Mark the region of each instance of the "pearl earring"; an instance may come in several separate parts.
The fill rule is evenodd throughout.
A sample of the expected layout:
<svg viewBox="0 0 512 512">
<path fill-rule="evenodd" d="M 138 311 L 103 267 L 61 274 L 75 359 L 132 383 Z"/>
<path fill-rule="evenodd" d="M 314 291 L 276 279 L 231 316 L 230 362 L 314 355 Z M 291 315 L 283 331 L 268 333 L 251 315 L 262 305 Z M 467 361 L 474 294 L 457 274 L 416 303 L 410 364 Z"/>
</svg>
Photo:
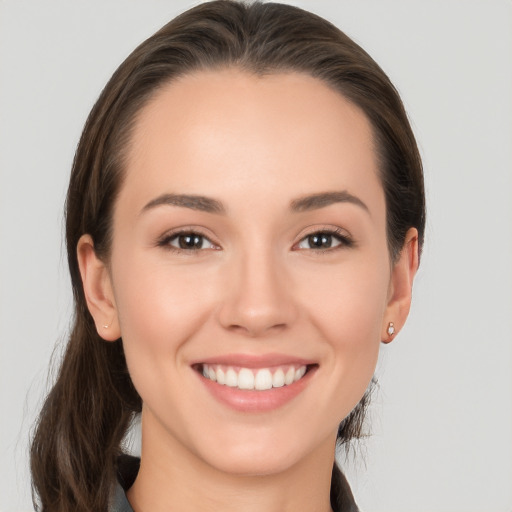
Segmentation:
<svg viewBox="0 0 512 512">
<path fill-rule="evenodd" d="M 389 336 L 393 336 L 395 333 L 395 329 L 394 324 L 393 322 L 389 322 L 387 329 L 387 333 Z"/>
</svg>

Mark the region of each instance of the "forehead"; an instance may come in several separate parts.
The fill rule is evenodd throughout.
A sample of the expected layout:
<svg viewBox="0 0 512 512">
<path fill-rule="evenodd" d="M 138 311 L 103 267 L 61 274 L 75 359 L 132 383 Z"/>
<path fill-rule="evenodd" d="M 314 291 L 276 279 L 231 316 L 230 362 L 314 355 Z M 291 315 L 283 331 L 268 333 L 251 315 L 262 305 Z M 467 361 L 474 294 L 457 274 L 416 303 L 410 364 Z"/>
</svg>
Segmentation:
<svg viewBox="0 0 512 512">
<path fill-rule="evenodd" d="M 212 71 L 202 71 L 180 77 L 161 88 L 138 115 L 128 149 L 125 187 L 147 200 L 157 193 L 168 192 L 199 193 L 222 197 L 226 183 L 230 184 L 229 193 L 251 189 L 251 195 L 281 193 L 285 187 L 294 196 L 336 188 L 343 189 L 366 188 L 370 185 L 381 192 L 371 126 L 362 111 L 325 83 L 308 75 L 294 72 L 257 76 L 234 68 Z"/>
</svg>

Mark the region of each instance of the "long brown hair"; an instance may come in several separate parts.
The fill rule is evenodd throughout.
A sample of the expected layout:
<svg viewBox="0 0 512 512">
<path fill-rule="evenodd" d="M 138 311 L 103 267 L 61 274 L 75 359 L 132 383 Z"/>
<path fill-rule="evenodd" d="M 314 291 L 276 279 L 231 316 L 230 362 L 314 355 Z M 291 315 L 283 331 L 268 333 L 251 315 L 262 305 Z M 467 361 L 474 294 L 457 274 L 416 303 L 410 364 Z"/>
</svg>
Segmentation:
<svg viewBox="0 0 512 512">
<path fill-rule="evenodd" d="M 202 4 L 180 15 L 144 42 L 121 64 L 104 89 L 88 117 L 74 159 L 66 202 L 66 243 L 75 304 L 74 322 L 58 376 L 40 414 L 31 449 L 31 462 L 35 507 L 46 512 L 103 512 L 107 510 L 122 440 L 133 418 L 141 409 L 141 400 L 128 375 L 121 339 L 114 343 L 106 343 L 99 337 L 85 301 L 76 254 L 78 240 L 85 232 L 91 235 L 98 256 L 108 262 L 111 238 L 113 206 L 123 181 L 124 157 L 137 114 L 160 87 L 177 77 L 196 70 L 231 66 L 260 75 L 284 71 L 304 72 L 323 81 L 362 109 L 372 124 L 382 183 L 386 196 L 388 245 L 392 260 L 399 256 L 409 227 L 418 228 L 420 248 L 423 242 L 425 211 L 422 168 L 417 146 L 400 98 L 386 75 L 367 53 L 342 32 L 324 19 L 298 8 L 280 4 L 244 3 L 227 0 L 219 0 Z M 340 425 L 338 442 L 343 443 L 359 435 L 367 399 L 366 395 L 358 406 Z"/>
</svg>

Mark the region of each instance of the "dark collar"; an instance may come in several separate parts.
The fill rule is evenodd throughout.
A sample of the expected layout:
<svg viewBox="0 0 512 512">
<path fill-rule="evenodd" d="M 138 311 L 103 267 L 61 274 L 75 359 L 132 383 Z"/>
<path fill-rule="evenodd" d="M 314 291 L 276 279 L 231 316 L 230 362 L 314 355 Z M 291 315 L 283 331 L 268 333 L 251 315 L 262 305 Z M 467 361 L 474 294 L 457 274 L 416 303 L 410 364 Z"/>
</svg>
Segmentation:
<svg viewBox="0 0 512 512">
<path fill-rule="evenodd" d="M 117 461 L 117 481 L 113 495 L 111 504 L 109 508 L 109 512 L 134 512 L 126 496 L 126 492 L 133 484 L 139 470 L 140 464 L 140 458 L 122 454 Z"/>
</svg>

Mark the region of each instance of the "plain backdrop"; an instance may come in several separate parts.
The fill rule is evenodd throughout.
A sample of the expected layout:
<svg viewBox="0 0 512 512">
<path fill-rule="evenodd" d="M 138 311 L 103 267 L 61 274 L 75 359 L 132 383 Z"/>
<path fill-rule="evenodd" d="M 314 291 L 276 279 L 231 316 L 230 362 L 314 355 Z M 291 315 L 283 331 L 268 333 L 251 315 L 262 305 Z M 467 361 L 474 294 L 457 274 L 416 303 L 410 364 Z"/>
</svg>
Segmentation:
<svg viewBox="0 0 512 512">
<path fill-rule="evenodd" d="M 378 61 L 401 92 L 418 139 L 424 161 L 428 206 L 426 245 L 414 292 L 414 303 L 408 324 L 392 344 L 383 347 L 377 373 L 380 383 L 371 410 L 372 435 L 359 445 L 348 460 L 342 459 L 361 510 L 368 512 L 504 512 L 512 510 L 512 4 L 511 0 L 355 0 L 325 1 L 301 0 L 293 3 L 326 17 L 350 35 Z M 133 48 L 171 18 L 198 2 L 150 0 L 0 0 L 0 512 L 32 511 L 27 458 L 29 432 L 47 386 L 49 360 L 56 345 L 58 354 L 65 340 L 71 311 L 70 291 L 62 241 L 63 202 L 73 155 L 85 118 L 109 76 Z"/>
</svg>

